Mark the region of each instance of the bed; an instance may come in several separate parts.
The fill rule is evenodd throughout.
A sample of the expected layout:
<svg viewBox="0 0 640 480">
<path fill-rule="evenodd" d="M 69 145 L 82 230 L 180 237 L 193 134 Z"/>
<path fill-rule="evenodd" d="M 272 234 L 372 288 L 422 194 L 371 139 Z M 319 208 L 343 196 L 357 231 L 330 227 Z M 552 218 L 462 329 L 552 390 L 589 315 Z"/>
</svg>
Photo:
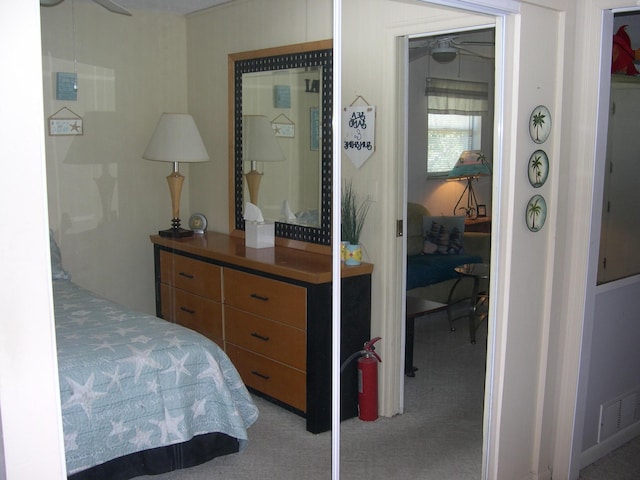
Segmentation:
<svg viewBox="0 0 640 480">
<path fill-rule="evenodd" d="M 70 480 L 99 479 L 122 480 L 141 475 L 155 474 L 196 465 L 216 457 L 241 450 L 248 439 L 247 430 L 258 418 L 258 411 L 238 373 L 224 352 L 214 343 L 198 333 L 150 315 L 130 311 L 74 284 L 56 262 L 60 255 L 52 241 L 53 284 L 59 377 L 67 472 Z"/>
</svg>

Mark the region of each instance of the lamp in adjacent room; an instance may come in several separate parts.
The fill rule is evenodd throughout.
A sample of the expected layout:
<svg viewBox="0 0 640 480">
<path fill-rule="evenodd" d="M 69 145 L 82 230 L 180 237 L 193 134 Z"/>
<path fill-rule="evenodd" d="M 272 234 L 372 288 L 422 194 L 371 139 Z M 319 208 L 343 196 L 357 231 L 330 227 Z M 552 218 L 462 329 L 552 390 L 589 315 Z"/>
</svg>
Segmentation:
<svg viewBox="0 0 640 480">
<path fill-rule="evenodd" d="M 260 182 L 263 174 L 257 171 L 257 162 L 272 162 L 285 161 L 285 156 L 276 138 L 270 122 L 265 115 L 245 115 L 243 118 L 243 160 L 249 162 L 251 170 L 245 175 L 251 203 L 257 206 Z"/>
<path fill-rule="evenodd" d="M 163 113 L 157 125 L 149 143 L 143 155 L 145 159 L 157 161 L 173 162 L 173 171 L 167 177 L 172 203 L 172 225 L 170 229 L 159 231 L 160 236 L 179 238 L 193 235 L 193 231 L 181 228 L 179 215 L 180 199 L 184 176 L 179 173 L 179 163 L 205 162 L 209 160 L 207 152 L 194 120 L 189 114 Z"/>
<path fill-rule="evenodd" d="M 473 180 L 477 181 L 478 177 L 491 175 L 491 169 L 483 153 L 478 150 L 463 151 L 458 161 L 448 175 L 448 180 L 466 180 L 467 183 L 453 210 L 454 216 L 457 210 L 465 210 L 465 215 L 469 218 L 476 218 L 478 211 L 478 204 L 475 192 L 473 188 Z M 466 192 L 467 194 L 467 202 L 466 207 L 459 206 Z"/>
</svg>

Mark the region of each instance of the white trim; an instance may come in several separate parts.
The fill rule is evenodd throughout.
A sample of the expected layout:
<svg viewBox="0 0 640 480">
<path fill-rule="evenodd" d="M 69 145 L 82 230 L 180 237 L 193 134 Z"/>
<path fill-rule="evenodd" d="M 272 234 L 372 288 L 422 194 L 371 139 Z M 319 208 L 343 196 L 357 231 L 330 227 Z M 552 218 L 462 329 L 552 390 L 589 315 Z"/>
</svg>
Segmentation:
<svg viewBox="0 0 640 480">
<path fill-rule="evenodd" d="M 341 351 L 341 264 L 340 254 L 341 244 L 341 210 L 333 207 L 332 212 L 332 356 L 332 413 L 331 452 L 332 480 L 340 480 L 340 409 L 341 387 L 340 381 Z M 341 205 L 341 197 L 341 108 L 335 108 L 342 105 L 341 95 L 342 83 L 342 0 L 333 0 L 333 71 L 332 92 L 334 104 L 332 123 L 333 134 L 332 141 L 333 156 L 332 179 L 332 205 Z"/>
<path fill-rule="evenodd" d="M 582 452 L 580 459 L 580 469 L 583 469 L 604 456 L 640 435 L 640 423 L 635 423 L 615 434 L 603 441 Z"/>
<path fill-rule="evenodd" d="M 519 13 L 520 9 L 520 0 L 419 0 L 427 3 L 434 4 L 471 11 L 478 13 L 484 13 L 499 16 L 511 13 Z"/>
</svg>

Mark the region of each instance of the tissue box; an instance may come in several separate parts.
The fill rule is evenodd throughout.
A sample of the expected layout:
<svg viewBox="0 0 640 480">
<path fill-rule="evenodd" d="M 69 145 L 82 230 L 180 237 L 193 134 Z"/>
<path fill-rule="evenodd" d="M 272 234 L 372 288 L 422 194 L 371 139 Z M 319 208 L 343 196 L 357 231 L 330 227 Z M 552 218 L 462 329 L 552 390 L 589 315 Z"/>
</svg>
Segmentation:
<svg viewBox="0 0 640 480">
<path fill-rule="evenodd" d="M 245 224 L 245 243 L 246 247 L 255 248 L 266 248 L 274 246 L 274 223 L 261 223 L 246 221 Z"/>
</svg>

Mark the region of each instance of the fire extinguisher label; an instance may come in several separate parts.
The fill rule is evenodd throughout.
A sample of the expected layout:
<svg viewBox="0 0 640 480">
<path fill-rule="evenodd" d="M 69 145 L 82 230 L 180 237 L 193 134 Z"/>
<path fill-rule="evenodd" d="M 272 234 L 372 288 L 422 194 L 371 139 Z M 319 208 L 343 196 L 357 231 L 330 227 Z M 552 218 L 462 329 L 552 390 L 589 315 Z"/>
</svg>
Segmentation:
<svg viewBox="0 0 640 480">
<path fill-rule="evenodd" d="M 359 368 L 357 369 L 358 377 L 358 393 L 361 394 L 363 393 L 363 373 L 361 369 Z"/>
</svg>

